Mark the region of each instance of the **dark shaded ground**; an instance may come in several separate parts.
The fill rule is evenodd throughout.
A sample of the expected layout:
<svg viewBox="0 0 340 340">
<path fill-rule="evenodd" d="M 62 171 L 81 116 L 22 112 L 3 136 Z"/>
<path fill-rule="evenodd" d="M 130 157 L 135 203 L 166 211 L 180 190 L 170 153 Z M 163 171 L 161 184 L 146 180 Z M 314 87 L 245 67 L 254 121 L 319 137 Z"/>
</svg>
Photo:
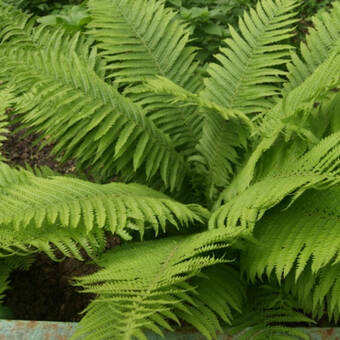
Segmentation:
<svg viewBox="0 0 340 340">
<path fill-rule="evenodd" d="M 74 259 L 66 259 L 61 262 L 54 262 L 44 254 L 39 254 L 37 258 L 28 271 L 17 270 L 12 272 L 10 276 L 11 289 L 6 292 L 5 304 L 13 313 L 14 319 L 21 320 L 56 321 L 79 321 L 81 318 L 81 313 L 94 297 L 93 295 L 80 293 L 70 282 L 72 278 L 91 274 L 95 272 L 100 268 L 97 265 L 79 261 Z M 107 241 L 107 250 L 120 244 L 118 237 L 110 236 Z"/>
<path fill-rule="evenodd" d="M 76 277 L 90 274 L 98 270 L 98 266 L 91 264 L 87 264 L 74 259 L 67 259 L 61 262 L 54 262 L 43 254 L 39 254 L 36 261 L 28 271 L 13 271 L 10 277 L 10 284 L 11 288 L 6 294 L 5 305 L 11 309 L 14 319 L 27 320 L 52 321 L 79 321 L 81 317 L 79 314 L 90 302 L 93 296 L 77 292 L 77 289 L 70 284 L 70 279 Z M 24 166 L 28 163 L 31 167 L 40 166 L 47 166 L 56 171 L 62 174 L 69 174 L 75 171 L 74 165 L 72 161 L 60 164 L 56 158 L 50 155 L 52 146 L 45 147 L 39 151 L 39 145 L 33 146 L 32 144 L 36 136 L 32 135 L 24 136 L 25 131 L 13 133 L 17 126 L 13 124 L 9 128 L 9 133 L 6 140 L 3 144 L 1 152 L 11 166 Z M 119 239 L 110 235 L 107 241 L 107 249 L 111 248 L 119 244 Z"/>
<path fill-rule="evenodd" d="M 48 166 L 53 170 L 63 174 L 73 173 L 75 169 L 73 161 L 68 161 L 64 164 L 60 164 L 57 158 L 50 155 L 53 146 L 51 145 L 45 147 L 39 150 L 41 143 L 33 146 L 33 142 L 38 137 L 35 135 L 31 135 L 25 136 L 25 130 L 14 133 L 18 126 L 17 124 L 13 124 L 8 127 L 9 132 L 6 136 L 7 140 L 3 142 L 2 154 L 7 159 L 9 164 L 13 166 L 24 166 L 28 163 L 31 167 L 40 166 Z"/>
<path fill-rule="evenodd" d="M 79 321 L 80 317 L 79 313 L 85 308 L 93 297 L 88 294 L 83 294 L 77 293 L 73 286 L 69 285 L 69 279 L 75 276 L 80 276 L 93 273 L 98 269 L 95 265 L 91 265 L 72 259 L 67 259 L 60 263 L 56 263 L 51 260 L 44 254 L 39 254 L 35 262 L 28 271 L 14 271 L 10 277 L 12 289 L 8 290 L 6 296 L 5 305 L 11 309 L 15 319 L 22 320 L 57 321 Z"/>
</svg>

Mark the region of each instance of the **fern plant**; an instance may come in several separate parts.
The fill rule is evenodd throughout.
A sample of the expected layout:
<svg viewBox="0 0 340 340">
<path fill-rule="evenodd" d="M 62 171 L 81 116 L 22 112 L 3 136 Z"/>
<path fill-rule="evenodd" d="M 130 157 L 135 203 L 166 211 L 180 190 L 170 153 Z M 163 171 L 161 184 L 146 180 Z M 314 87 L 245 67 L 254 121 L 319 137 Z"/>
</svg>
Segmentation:
<svg viewBox="0 0 340 340">
<path fill-rule="evenodd" d="M 74 279 L 73 283 L 83 292 L 93 293 L 96 297 L 86 310 L 74 339 L 146 339 L 148 330 L 163 335 L 164 329 L 170 331 L 184 322 L 193 326 L 208 339 L 215 339 L 227 324 L 231 333 L 240 332 L 243 339 L 306 339 L 306 334 L 285 325 L 297 322 L 310 324 L 324 317 L 336 323 L 340 314 L 339 275 L 340 242 L 339 238 L 340 126 L 338 106 L 340 98 L 340 2 L 334 0 L 332 9 L 317 16 L 306 40 L 297 52 L 288 42 L 293 34 L 299 0 L 262 0 L 240 18 L 237 30 L 230 27 L 230 37 L 225 40 L 213 62 L 207 65 L 207 77 L 203 78 L 187 26 L 161 0 L 88 0 L 88 11 L 91 19 L 85 32 L 72 34 L 59 28 L 36 24 L 34 19 L 3 2 L 0 6 L 0 76 L 11 93 L 3 92 L 2 106 L 7 107 L 6 100 L 15 103 L 15 118 L 20 126 L 53 142 L 53 153 L 75 161 L 78 174 L 86 173 L 95 183 L 78 178 L 61 176 L 52 172 L 14 169 L 2 162 L 0 166 L 0 255 L 5 274 L 18 267 L 9 265 L 43 251 L 57 262 L 66 256 L 83 260 L 84 250 L 101 269 L 95 274 Z M 124 243 L 120 246 L 105 252 L 106 234 L 118 234 Z M 7 286 L 7 277 L 0 277 L 0 294 Z M 110 181 L 116 174 L 123 181 L 118 183 Z"/>
</svg>

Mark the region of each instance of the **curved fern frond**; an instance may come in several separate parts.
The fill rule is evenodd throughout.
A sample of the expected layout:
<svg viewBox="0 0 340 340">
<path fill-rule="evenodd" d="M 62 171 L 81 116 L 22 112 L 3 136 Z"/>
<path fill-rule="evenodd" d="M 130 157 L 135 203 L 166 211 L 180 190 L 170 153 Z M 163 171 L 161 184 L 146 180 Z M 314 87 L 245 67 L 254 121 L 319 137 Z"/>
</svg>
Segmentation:
<svg viewBox="0 0 340 340">
<path fill-rule="evenodd" d="M 160 231 L 165 232 L 167 226 L 171 225 L 177 228 L 202 221 L 205 211 L 197 205 L 184 205 L 173 200 L 163 194 L 138 184 L 132 184 L 114 183 L 103 185 L 96 184 L 72 178 L 59 176 L 47 178 L 37 177 L 28 171 L 12 169 L 4 164 L 0 164 L 0 187 L 1 191 L 0 222 L 1 226 L 24 231 L 23 235 L 30 232 L 24 228 L 44 229 L 51 225 L 57 225 L 61 228 L 76 229 L 83 226 L 86 232 L 99 229 L 107 230 L 124 238 L 130 238 L 128 232 L 136 229 L 142 237 L 145 229 L 152 228 L 157 236 Z"/>
<path fill-rule="evenodd" d="M 219 327 L 217 315 L 230 318 L 227 313 L 228 308 L 240 308 L 239 302 L 242 301 L 242 282 L 238 284 L 240 290 L 236 294 L 235 285 L 238 275 L 230 269 L 224 272 L 224 266 L 215 269 L 219 274 L 212 278 L 211 286 L 219 289 L 214 292 L 206 292 L 206 285 L 200 287 L 200 280 L 206 280 L 207 286 L 209 279 L 192 278 L 198 275 L 203 268 L 227 261 L 226 259 L 215 257 L 212 251 L 229 247 L 241 235 L 236 233 L 229 233 L 217 230 L 193 235 L 128 245 L 120 247 L 119 251 L 114 249 L 104 255 L 98 263 L 103 269 L 92 275 L 76 279 L 76 284 L 84 288 L 84 292 L 92 292 L 98 296 L 87 308 L 87 313 L 80 323 L 80 328 L 75 334 L 73 338 L 96 339 L 146 339 L 143 330 L 147 329 L 162 335 L 162 328 L 172 330 L 169 320 L 178 322 L 178 316 L 182 317 L 199 328 L 209 339 L 214 338 Z M 231 275 L 232 288 L 228 293 L 228 283 L 229 275 Z M 223 300 L 215 301 L 223 296 Z M 236 296 L 230 297 L 233 292 Z M 207 301 L 210 295 L 211 300 Z"/>
<path fill-rule="evenodd" d="M 288 92 L 297 87 L 309 76 L 313 73 L 316 68 L 325 61 L 336 48 L 340 41 L 340 24 L 339 20 L 340 14 L 340 3 L 336 1 L 332 1 L 332 8 L 330 12 L 324 11 L 319 15 L 315 16 L 312 20 L 312 28 L 309 29 L 309 34 L 306 35 L 306 42 L 302 42 L 300 47 L 301 57 L 300 57 L 294 52 L 292 56 L 292 61 L 288 66 L 288 82 L 284 84 L 284 92 Z"/>
<path fill-rule="evenodd" d="M 220 187 L 224 188 L 234 171 L 233 164 L 237 163 L 239 157 L 235 149 L 241 144 L 245 145 L 249 132 L 252 128 L 252 124 L 249 118 L 241 111 L 235 109 L 231 109 L 221 106 L 185 89 L 165 78 L 159 77 L 156 79 L 151 79 L 147 81 L 148 88 L 155 93 L 163 94 L 163 101 L 168 101 L 173 105 L 183 110 L 187 107 L 195 109 L 205 121 L 201 135 L 201 139 L 196 148 L 197 150 L 190 159 L 197 167 L 197 161 L 200 165 L 200 169 L 204 169 L 206 182 L 206 195 L 210 200 L 215 194 L 216 187 Z M 219 153 L 221 145 L 224 153 Z"/>
<path fill-rule="evenodd" d="M 33 225 L 29 225 L 24 229 L 17 230 L 10 224 L 0 225 L 1 236 L 0 237 L 0 258 L 9 258 L 13 256 L 27 257 L 28 255 L 32 255 L 43 252 L 54 261 L 60 261 L 65 257 L 75 258 L 84 262 L 84 252 L 88 256 L 92 258 L 96 257 L 105 250 L 106 240 L 104 230 L 96 229 L 88 233 L 86 227 L 82 226 L 75 228 L 66 228 L 58 223 L 53 224 L 45 222 L 43 228 L 37 228 Z"/>
<path fill-rule="evenodd" d="M 254 235 L 258 242 L 249 246 L 242 260 L 242 268 L 252 280 L 265 274 L 269 277 L 274 272 L 279 281 L 286 277 L 296 265 L 294 272 L 296 282 L 309 263 L 312 274 L 318 274 L 323 267 L 339 262 L 340 256 L 340 211 L 339 207 L 340 191 L 339 187 L 326 190 L 311 190 L 302 195 L 288 210 L 282 211 L 282 205 L 270 211 L 255 227 Z"/>
<path fill-rule="evenodd" d="M 183 156 L 177 152 L 170 138 L 155 126 L 145 115 L 141 107 L 121 95 L 111 86 L 103 81 L 84 60 L 75 54 L 67 56 L 62 53 L 55 46 L 49 50 L 37 51 L 18 50 L 12 51 L 0 50 L 0 59 L 4 66 L 1 71 L 12 76 L 12 82 L 18 91 L 27 92 L 21 99 L 18 106 L 19 112 L 26 112 L 23 117 L 25 127 L 32 131 L 50 135 L 50 142 L 57 142 L 52 152 L 57 153 L 64 152 L 63 160 L 71 158 L 76 159 L 80 167 L 85 168 L 91 167 L 101 180 L 105 180 L 120 173 L 126 180 L 134 177 L 137 170 L 143 165 L 144 169 L 144 178 L 150 179 L 159 174 L 165 185 L 172 190 L 180 188 L 186 171 L 186 166 Z"/>
<path fill-rule="evenodd" d="M 319 111 L 317 107 L 322 102 L 328 103 L 334 95 L 332 89 L 340 85 L 340 53 L 334 53 L 328 59 L 315 70 L 313 74 L 306 79 L 300 86 L 294 89 L 283 97 L 275 106 L 275 107 L 267 112 L 258 128 L 254 129 L 260 137 L 258 142 L 253 151 L 244 165 L 232 182 L 220 195 L 220 201 L 229 201 L 238 194 L 243 192 L 255 180 L 258 166 L 265 153 L 276 148 L 281 148 L 280 143 L 287 143 L 296 136 L 310 144 L 315 145 L 318 141 L 318 134 L 319 126 L 316 126 L 315 121 Z M 313 131 L 313 123 L 317 128 Z M 280 137 L 284 137 L 283 142 Z M 274 151 L 271 155 L 275 155 Z"/>
<path fill-rule="evenodd" d="M 290 25 L 295 22 L 294 17 L 296 13 L 292 10 L 298 5 L 296 0 L 282 1 L 263 0 L 256 5 L 256 10 L 252 9 L 239 20 L 240 35 L 230 26 L 231 38 L 224 40 L 228 47 L 222 48 L 216 58 L 220 64 L 211 63 L 208 67 L 209 78 L 205 79 L 205 88 L 200 95 L 205 99 L 227 109 L 239 110 L 245 114 L 254 114 L 270 109 L 274 104 L 273 98 L 279 94 L 279 84 L 284 81 L 281 76 L 286 73 L 278 68 L 289 61 L 290 46 L 280 42 L 291 36 L 293 29 Z M 202 155 L 207 168 L 207 173 L 206 177 L 210 179 L 208 186 L 208 195 L 211 199 L 216 193 L 216 189 L 225 188 L 234 174 L 235 166 L 242 162 L 237 152 L 244 147 L 250 134 L 246 129 L 226 122 L 217 114 L 207 113 L 203 125 L 202 137 L 198 146 L 198 150 Z"/>
<path fill-rule="evenodd" d="M 286 197 L 291 195 L 291 200 L 293 201 L 308 189 L 313 188 L 329 187 L 340 182 L 340 174 L 339 170 L 340 160 L 340 134 L 336 133 L 326 138 L 312 148 L 309 152 L 295 155 L 297 157 L 291 157 L 277 166 L 267 171 L 265 175 L 252 185 L 216 210 L 213 214 L 209 222 L 211 228 L 217 227 L 222 228 L 226 227 L 231 228 L 240 226 L 253 229 L 256 223 L 263 215 L 266 211 L 276 205 Z"/>
<path fill-rule="evenodd" d="M 252 126 L 250 119 L 241 111 L 234 109 L 229 109 L 225 107 L 221 106 L 216 103 L 205 99 L 198 94 L 193 93 L 189 91 L 168 79 L 163 77 L 154 77 L 156 78 L 148 79 L 146 82 L 147 87 L 154 93 L 159 94 L 163 94 L 168 96 L 167 100 L 172 104 L 176 104 L 185 106 L 194 107 L 202 109 L 219 113 L 225 120 L 238 120 L 242 121 L 250 127 Z"/>
<path fill-rule="evenodd" d="M 201 118 L 193 109 L 181 109 L 165 103 L 163 96 L 150 93 L 140 84 L 149 77 L 160 76 L 166 77 L 191 92 L 196 92 L 202 85 L 202 79 L 197 69 L 199 63 L 195 61 L 196 49 L 192 47 L 187 47 L 189 40 L 189 31 L 176 17 L 175 12 L 168 8 L 164 8 L 164 2 L 153 0 L 106 0 L 101 2 L 95 1 L 89 1 L 89 8 L 93 19 L 89 24 L 89 34 L 98 42 L 97 47 L 103 50 L 102 55 L 108 63 L 109 78 L 113 77 L 118 86 L 128 86 L 125 92 L 145 109 L 148 116 L 158 128 L 171 137 L 176 148 L 182 150 L 188 155 L 193 154 L 201 132 Z"/>
<path fill-rule="evenodd" d="M 176 13 L 168 8 L 164 8 L 164 1 L 148 0 L 106 0 L 100 1 L 90 0 L 88 4 L 92 19 L 88 26 L 90 35 L 99 42 L 97 46 L 103 50 L 102 54 L 109 64 L 108 68 L 111 72 L 109 76 L 114 78 L 116 83 L 129 85 L 142 82 L 148 77 L 157 75 L 166 77 L 186 88 L 193 91 L 200 86 L 200 79 L 195 76 L 198 65 L 195 61 L 195 48 L 186 46 L 189 41 L 189 30 L 175 18 Z"/>
<path fill-rule="evenodd" d="M 281 1 L 263 0 L 257 3 L 256 9 L 251 10 L 239 19 L 239 27 L 241 35 L 234 29 L 230 27 L 231 38 L 226 40 L 227 48 L 221 48 L 220 53 L 216 57 L 220 64 L 211 63 L 207 70 L 210 76 L 205 82 L 205 89 L 202 95 L 211 101 L 225 107 L 241 110 L 246 114 L 262 112 L 270 108 L 273 103 L 263 98 L 276 96 L 279 92 L 279 85 L 283 80 L 281 76 L 286 74 L 277 67 L 289 61 L 291 46 L 277 43 L 285 40 L 291 36 L 293 31 L 292 24 L 296 22 L 294 10 L 299 3 L 295 0 Z"/>
<path fill-rule="evenodd" d="M 6 138 L 4 135 L 8 132 L 7 128 L 7 118 L 5 113 L 6 109 L 10 107 L 14 99 L 14 96 L 12 92 L 9 88 L 0 88 L 0 149 L 2 146 L 2 144 Z M 3 161 L 4 159 L 1 154 L 1 150 L 0 152 L 0 161 Z"/>
</svg>

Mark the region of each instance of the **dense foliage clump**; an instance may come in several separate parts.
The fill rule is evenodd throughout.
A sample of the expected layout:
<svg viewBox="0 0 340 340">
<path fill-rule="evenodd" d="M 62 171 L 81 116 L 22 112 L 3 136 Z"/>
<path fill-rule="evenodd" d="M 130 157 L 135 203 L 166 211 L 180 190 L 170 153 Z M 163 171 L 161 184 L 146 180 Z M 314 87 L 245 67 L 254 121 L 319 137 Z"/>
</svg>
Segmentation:
<svg viewBox="0 0 340 340">
<path fill-rule="evenodd" d="M 185 323 L 190 324 L 210 340 L 226 327 L 229 333 L 243 332 L 240 339 L 306 339 L 305 334 L 290 326 L 296 323 L 312 324 L 326 318 L 335 325 L 340 319 L 339 270 L 340 242 L 339 202 L 340 198 L 340 2 L 333 0 L 331 8 L 316 15 L 305 41 L 296 49 L 291 45 L 301 3 L 297 0 L 262 0 L 241 15 L 235 28 L 231 26 L 214 60 L 204 65 L 206 72 L 202 74 L 202 59 L 191 39 L 192 30 L 179 19 L 179 14 L 160 0 L 89 0 L 85 9 L 89 17 L 83 31 L 64 28 L 34 18 L 4 1 L 0 2 L 0 130 L 6 133 L 8 106 L 16 109 L 10 112 L 22 129 L 53 145 L 52 151 L 63 161 L 74 160 L 76 172 L 71 176 L 63 176 L 47 168 L 27 169 L 10 167 L 2 156 L 0 167 L 0 299 L 8 288 L 8 276 L 12 269 L 28 267 L 37 253 L 43 252 L 56 261 L 69 257 L 81 260 L 90 257 L 101 269 L 94 274 L 74 279 L 74 285 L 96 297 L 86 310 L 74 339 L 145 339 L 146 330 L 161 334 Z M 124 244 L 107 251 L 104 241 L 108 235 L 118 235 Z M 111 182 L 116 175 L 122 182 Z"/>
</svg>

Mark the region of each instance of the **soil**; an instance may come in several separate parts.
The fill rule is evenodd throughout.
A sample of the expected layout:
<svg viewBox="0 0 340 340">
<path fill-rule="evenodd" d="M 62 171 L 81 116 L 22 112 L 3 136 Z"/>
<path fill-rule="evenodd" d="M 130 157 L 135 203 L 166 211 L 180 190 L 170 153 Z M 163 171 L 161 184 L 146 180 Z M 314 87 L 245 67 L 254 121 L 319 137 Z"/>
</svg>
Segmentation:
<svg viewBox="0 0 340 340">
<path fill-rule="evenodd" d="M 80 314 L 94 297 L 89 294 L 80 293 L 79 289 L 71 285 L 70 279 L 79 276 L 91 274 L 99 269 L 96 265 L 83 262 L 73 259 L 67 259 L 61 262 L 54 262 L 44 254 L 39 254 L 34 262 L 28 271 L 13 271 L 10 276 L 10 288 L 6 293 L 5 306 L 9 307 L 13 315 L 15 320 L 61 321 L 78 321 L 82 318 Z M 40 149 L 41 144 L 33 145 L 33 141 L 39 136 L 33 135 L 26 135 L 26 131 L 15 132 L 18 126 L 17 124 L 11 124 L 8 130 L 7 139 L 4 143 L 0 151 L 3 156 L 5 156 L 11 166 L 24 166 L 27 164 L 32 167 L 41 166 L 47 166 L 61 174 L 67 174 L 75 172 L 74 162 L 70 161 L 60 165 L 57 158 L 50 155 L 53 144 Z M 107 249 L 114 247 L 120 244 L 119 239 L 111 235 L 107 239 Z"/>
<path fill-rule="evenodd" d="M 60 262 L 54 262 L 46 255 L 42 253 L 37 255 L 36 260 L 27 271 L 19 270 L 13 271 L 10 276 L 10 283 L 11 289 L 7 291 L 4 305 L 10 308 L 14 319 L 21 320 L 56 321 L 75 322 L 81 319 L 81 313 L 95 296 L 83 293 L 71 284 L 72 279 L 76 277 L 92 274 L 100 269 L 97 265 L 68 258 Z M 106 249 L 112 248 L 120 244 L 119 238 L 110 235 L 107 239 L 107 244 Z"/>
<path fill-rule="evenodd" d="M 15 271 L 10 275 L 11 289 L 6 292 L 5 304 L 13 313 L 14 319 L 21 320 L 60 321 L 79 321 L 80 317 L 79 313 L 84 309 L 93 298 L 93 296 L 86 294 L 80 294 L 69 284 L 69 280 L 75 276 L 80 276 L 93 273 L 98 270 L 97 265 L 89 264 L 72 259 L 67 259 L 60 263 L 56 263 L 51 260 L 44 254 L 39 254 L 36 260 L 28 271 Z"/>
<path fill-rule="evenodd" d="M 61 174 L 67 174 L 74 173 L 75 170 L 74 161 L 68 161 L 63 164 L 60 163 L 56 157 L 51 155 L 53 144 L 41 148 L 41 143 L 34 144 L 34 142 L 39 136 L 32 134 L 27 135 L 27 131 L 23 128 L 21 131 L 15 132 L 19 128 L 18 124 L 11 124 L 8 128 L 9 132 L 6 136 L 1 152 L 3 156 L 7 159 L 8 164 L 14 166 L 26 166 L 26 164 L 32 167 L 47 166 L 53 170 Z M 10 122 L 15 119 L 15 116 L 9 119 Z M 8 113 L 10 113 L 11 109 L 7 109 Z"/>
</svg>

